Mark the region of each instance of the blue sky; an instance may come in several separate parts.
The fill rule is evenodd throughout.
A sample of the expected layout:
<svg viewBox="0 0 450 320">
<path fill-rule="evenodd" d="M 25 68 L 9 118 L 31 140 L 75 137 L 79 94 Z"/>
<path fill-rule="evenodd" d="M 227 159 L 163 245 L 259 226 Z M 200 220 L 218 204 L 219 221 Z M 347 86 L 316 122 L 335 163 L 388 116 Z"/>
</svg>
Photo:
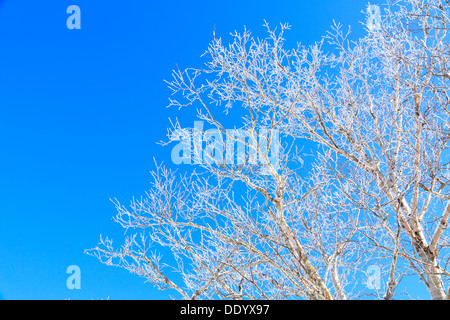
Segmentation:
<svg viewBox="0 0 450 320">
<path fill-rule="evenodd" d="M 121 269 L 106 266 L 83 251 L 97 244 L 100 234 L 114 238 L 119 245 L 124 230 L 110 219 L 116 212 L 109 198 L 116 198 L 125 204 L 134 196 L 139 196 L 147 190 L 154 157 L 159 161 L 170 162 L 170 147 L 163 147 L 155 143 L 165 138 L 170 117 L 179 116 L 185 127 L 193 125 L 193 117 L 167 108 L 170 92 L 163 80 L 170 78 L 171 71 L 178 64 L 180 68 L 199 66 L 202 62 L 200 55 L 205 51 L 215 28 L 217 36 L 224 36 L 245 26 L 257 35 L 264 35 L 263 22 L 265 18 L 272 26 L 286 21 L 293 26 L 286 38 L 293 43 L 299 41 L 307 45 L 319 40 L 335 19 L 345 26 L 352 25 L 355 38 L 363 32 L 359 22 L 365 18 L 360 12 L 368 1 L 329 0 L 307 1 L 236 1 L 107 1 L 103 0 L 45 1 L 0 1 L 0 299 L 166 299 L 169 293 L 159 291 L 142 279 Z M 81 10 L 81 30 L 69 30 L 66 26 L 68 5 L 78 5 Z M 68 290 L 66 268 L 71 265 L 79 265 L 81 272 L 81 290 Z"/>
</svg>

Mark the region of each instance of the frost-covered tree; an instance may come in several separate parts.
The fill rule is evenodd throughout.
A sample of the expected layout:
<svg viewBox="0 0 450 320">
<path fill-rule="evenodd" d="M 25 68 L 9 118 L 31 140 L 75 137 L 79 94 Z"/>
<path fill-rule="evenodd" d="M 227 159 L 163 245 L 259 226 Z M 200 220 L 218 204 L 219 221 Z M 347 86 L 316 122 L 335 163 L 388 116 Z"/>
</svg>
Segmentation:
<svg viewBox="0 0 450 320">
<path fill-rule="evenodd" d="M 201 68 L 175 71 L 169 85 L 174 94 L 169 103 L 178 108 L 197 108 L 198 117 L 214 129 L 209 138 L 199 130 L 183 131 L 177 123 L 169 134 L 169 142 L 180 138 L 177 133 L 183 132 L 187 142 L 181 151 L 183 159 L 194 164 L 181 175 L 158 164 L 153 174 L 153 183 L 145 197 L 134 199 L 128 207 L 115 202 L 118 213 L 115 220 L 130 233 L 121 247 L 115 248 L 108 237 L 88 252 L 107 264 L 123 267 L 163 289 L 173 289 L 186 299 L 353 299 L 370 295 L 374 298 L 405 298 L 405 280 L 425 286 L 431 299 L 446 299 L 449 295 L 449 236 L 447 228 L 450 211 L 449 163 L 450 111 L 449 85 L 450 81 L 449 2 L 440 0 L 405 0 L 385 3 L 377 20 L 369 9 L 365 36 L 355 41 L 337 24 L 319 43 L 306 47 L 300 45 L 288 48 L 284 38 L 289 25 L 272 29 L 266 23 L 267 37 L 263 39 L 252 36 L 249 31 L 232 33 L 232 41 L 227 44 L 215 36 L 205 55 L 206 63 Z M 238 144 L 246 150 L 238 157 L 231 147 Z"/>
</svg>

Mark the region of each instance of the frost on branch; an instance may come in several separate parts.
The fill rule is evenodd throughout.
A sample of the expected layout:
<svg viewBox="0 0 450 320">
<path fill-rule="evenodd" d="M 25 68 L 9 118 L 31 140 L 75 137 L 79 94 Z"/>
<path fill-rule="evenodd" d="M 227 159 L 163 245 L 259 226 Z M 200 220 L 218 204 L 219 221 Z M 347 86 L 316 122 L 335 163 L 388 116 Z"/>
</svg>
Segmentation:
<svg viewBox="0 0 450 320">
<path fill-rule="evenodd" d="M 344 299 L 366 297 L 389 299 L 409 297 L 405 279 L 410 278 L 419 283 L 431 299 L 446 299 L 448 291 L 449 238 L 447 228 L 450 213 L 449 166 L 450 113 L 448 96 L 450 52 L 446 30 L 449 22 L 447 2 L 409 0 L 383 5 L 380 27 L 369 26 L 363 38 L 355 40 L 336 23 L 322 40 L 308 47 L 289 44 L 285 38 L 290 27 L 286 23 L 272 30 L 266 22 L 267 35 L 261 39 L 247 31 L 231 33 L 229 42 L 215 37 L 204 55 L 206 63 L 199 69 L 175 70 L 168 84 L 173 91 L 169 106 L 190 109 L 205 123 L 225 137 L 222 141 L 243 144 L 250 152 L 237 163 L 211 158 L 174 171 L 156 164 L 150 191 L 125 207 L 115 200 L 117 212 L 115 219 L 127 232 L 125 243 L 115 249 L 110 239 L 102 239 L 99 246 L 87 251 L 104 263 L 125 268 L 162 289 L 169 289 L 180 299 Z M 268 148 L 261 148 L 253 134 L 262 130 L 279 132 L 280 142 L 277 166 L 270 161 Z M 227 129 L 239 129 L 251 133 L 244 141 Z M 174 131 L 181 128 L 181 123 L 175 122 Z M 274 143 L 273 137 L 268 136 L 268 143 Z"/>
</svg>

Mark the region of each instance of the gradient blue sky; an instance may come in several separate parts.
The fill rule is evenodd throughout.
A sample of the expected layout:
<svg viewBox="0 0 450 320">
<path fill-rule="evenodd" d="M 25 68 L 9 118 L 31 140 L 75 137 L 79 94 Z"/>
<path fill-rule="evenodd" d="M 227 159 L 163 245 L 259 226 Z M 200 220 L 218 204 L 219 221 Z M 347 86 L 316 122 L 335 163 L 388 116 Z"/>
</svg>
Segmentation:
<svg viewBox="0 0 450 320">
<path fill-rule="evenodd" d="M 355 37 L 363 31 L 359 22 L 365 18 L 360 12 L 368 1 L 328 0 L 306 1 L 229 0 L 225 1 L 113 1 L 109 0 L 41 1 L 0 1 L 0 299 L 159 299 L 168 297 L 167 292 L 160 292 L 141 278 L 122 269 L 106 266 L 83 251 L 97 244 L 100 234 L 114 237 L 119 245 L 124 230 L 110 219 L 116 212 L 109 198 L 117 197 L 123 204 L 147 190 L 154 157 L 159 161 L 170 161 L 170 148 L 155 143 L 165 138 L 169 116 L 180 116 L 175 110 L 166 108 L 170 92 L 162 80 L 170 78 L 171 71 L 177 64 L 182 68 L 201 65 L 200 55 L 206 50 L 214 29 L 219 37 L 245 26 L 256 34 L 264 35 L 263 19 L 274 25 L 287 21 L 293 28 L 287 35 L 289 41 L 310 44 L 318 40 L 328 30 L 334 19 L 346 26 L 351 24 Z M 66 267 L 77 264 L 81 270 L 81 290 L 69 290 L 66 286 Z M 81 30 L 70 30 L 66 28 L 67 7 L 73 3 L 81 8 Z M 192 126 L 194 121 L 180 115 L 186 126 Z"/>
</svg>

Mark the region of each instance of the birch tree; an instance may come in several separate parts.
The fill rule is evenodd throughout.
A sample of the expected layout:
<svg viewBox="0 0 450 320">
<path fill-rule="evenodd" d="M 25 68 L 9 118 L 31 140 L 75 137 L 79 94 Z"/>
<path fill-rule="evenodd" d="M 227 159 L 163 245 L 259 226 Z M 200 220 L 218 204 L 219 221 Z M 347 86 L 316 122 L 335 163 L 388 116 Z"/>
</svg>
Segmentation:
<svg viewBox="0 0 450 320">
<path fill-rule="evenodd" d="M 430 295 L 424 299 L 447 299 L 449 295 L 449 237 L 447 229 L 450 212 L 449 164 L 450 114 L 448 89 L 450 78 L 450 52 L 447 31 L 450 21 L 448 0 L 404 0 L 384 3 L 378 21 L 368 11 L 364 36 L 356 40 L 337 23 L 319 42 L 309 46 L 288 46 L 286 39 L 290 26 L 285 23 L 274 29 L 266 23 L 266 38 L 255 37 L 247 30 L 232 33 L 229 43 L 215 35 L 204 56 L 205 64 L 201 67 L 174 71 L 169 87 L 174 91 L 169 104 L 174 108 L 188 108 L 224 139 L 217 138 L 205 148 L 208 139 L 192 130 L 189 141 L 202 143 L 202 148 L 187 149 L 186 163 L 178 171 L 171 166 L 156 165 L 150 190 L 143 197 L 133 199 L 127 207 L 114 200 L 117 212 L 114 220 L 127 230 L 125 242 L 116 248 L 110 238 L 101 238 L 100 244 L 87 252 L 106 264 L 124 268 L 162 289 L 171 289 L 175 298 L 192 299 L 354 299 L 368 297 L 379 299 L 410 298 L 405 280 L 426 289 Z M 245 156 L 233 161 L 218 152 L 238 143 L 245 147 Z M 368 270 L 378 270 L 378 283 L 368 283 Z M 169 132 L 169 143 L 181 126 L 177 121 Z M 248 133 L 244 139 L 228 128 Z M 267 132 L 261 144 L 257 132 Z M 275 151 L 277 162 L 270 161 Z"/>
</svg>

